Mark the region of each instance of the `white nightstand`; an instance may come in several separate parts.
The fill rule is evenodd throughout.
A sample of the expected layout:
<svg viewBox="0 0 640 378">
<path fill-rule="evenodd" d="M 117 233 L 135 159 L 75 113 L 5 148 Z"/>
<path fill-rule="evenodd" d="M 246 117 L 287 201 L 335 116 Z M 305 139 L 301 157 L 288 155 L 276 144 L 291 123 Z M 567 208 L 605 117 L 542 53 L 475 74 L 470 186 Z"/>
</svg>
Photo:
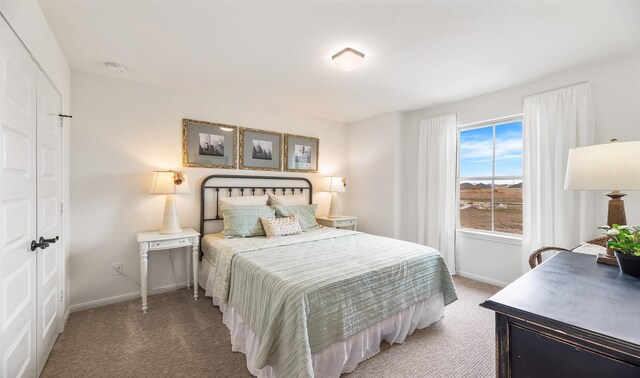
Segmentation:
<svg viewBox="0 0 640 378">
<path fill-rule="evenodd" d="M 146 314 L 147 306 L 147 290 L 148 252 L 153 251 L 171 249 L 185 247 L 191 247 L 191 253 L 187 249 L 187 261 L 191 255 L 193 274 L 192 279 L 194 290 L 194 299 L 198 300 L 198 286 L 197 281 L 199 254 L 198 250 L 200 233 L 192 229 L 184 229 L 183 232 L 175 234 L 161 234 L 158 232 L 137 233 L 137 241 L 139 245 L 140 260 L 141 282 L 142 310 Z M 191 281 L 189 277 L 189 264 L 187 264 L 187 288 L 190 288 Z"/>
<path fill-rule="evenodd" d="M 343 228 L 350 228 L 355 231 L 357 227 L 357 216 L 351 216 L 343 215 L 338 217 L 332 218 L 324 216 L 322 217 L 316 217 L 317 222 L 322 225 L 329 227 L 342 229 Z"/>
</svg>

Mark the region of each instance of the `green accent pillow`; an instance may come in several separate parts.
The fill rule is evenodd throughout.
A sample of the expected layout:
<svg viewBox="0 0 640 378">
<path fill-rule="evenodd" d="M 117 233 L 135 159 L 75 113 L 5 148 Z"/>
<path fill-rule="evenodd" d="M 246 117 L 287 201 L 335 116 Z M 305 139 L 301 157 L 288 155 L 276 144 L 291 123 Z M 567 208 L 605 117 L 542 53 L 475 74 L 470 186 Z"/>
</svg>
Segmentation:
<svg viewBox="0 0 640 378">
<path fill-rule="evenodd" d="M 222 210 L 224 226 L 224 232 L 225 238 L 241 238 L 255 236 L 266 236 L 260 217 L 275 218 L 275 211 L 272 207 L 264 205 L 255 205 L 253 206 L 229 206 Z"/>
<path fill-rule="evenodd" d="M 304 232 L 320 228 L 320 226 L 316 221 L 316 212 L 318 205 L 316 204 L 309 205 L 285 206 L 276 205 L 272 207 L 276 208 L 275 209 L 275 213 L 277 217 L 288 217 L 293 215 L 297 216 L 302 229 Z"/>
</svg>

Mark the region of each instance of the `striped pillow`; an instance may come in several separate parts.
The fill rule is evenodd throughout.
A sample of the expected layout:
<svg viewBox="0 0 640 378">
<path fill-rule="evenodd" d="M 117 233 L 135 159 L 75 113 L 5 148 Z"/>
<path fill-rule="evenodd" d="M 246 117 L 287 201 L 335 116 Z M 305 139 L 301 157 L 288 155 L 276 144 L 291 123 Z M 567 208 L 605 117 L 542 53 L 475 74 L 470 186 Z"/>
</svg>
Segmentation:
<svg viewBox="0 0 640 378">
<path fill-rule="evenodd" d="M 301 234 L 302 230 L 300 224 L 296 215 L 293 215 L 289 217 L 274 218 L 262 217 L 260 218 L 264 229 L 268 238 L 291 235 Z"/>
<path fill-rule="evenodd" d="M 224 230 L 225 238 L 241 238 L 255 236 L 264 236 L 265 232 L 261 222 L 261 217 L 271 218 L 275 218 L 275 211 L 272 207 L 257 205 L 255 206 L 229 206 L 222 210 L 224 225 Z"/>
</svg>

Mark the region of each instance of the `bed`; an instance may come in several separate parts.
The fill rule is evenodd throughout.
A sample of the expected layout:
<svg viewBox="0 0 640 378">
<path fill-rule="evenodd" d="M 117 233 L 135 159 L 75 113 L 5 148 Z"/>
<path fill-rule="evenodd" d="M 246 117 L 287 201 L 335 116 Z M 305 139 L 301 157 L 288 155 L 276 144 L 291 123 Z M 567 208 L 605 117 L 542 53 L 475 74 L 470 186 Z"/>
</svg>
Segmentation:
<svg viewBox="0 0 640 378">
<path fill-rule="evenodd" d="M 258 193 L 305 194 L 311 204 L 313 189 L 308 179 L 297 177 L 281 177 L 214 175 L 204 179 L 201 189 L 202 258 L 198 280 L 205 293 L 223 313 L 223 320 L 230 331 L 233 351 L 245 353 L 250 374 L 260 377 L 336 377 L 354 370 L 359 363 L 378 353 L 381 341 L 400 343 L 417 329 L 427 327 L 444 316 L 444 307 L 457 299 L 453 282 L 443 258 L 437 251 L 421 245 L 359 232 L 322 227 L 297 235 L 273 238 L 258 237 L 227 239 L 219 232 L 221 220 L 218 204 L 221 196 L 239 196 Z"/>
</svg>

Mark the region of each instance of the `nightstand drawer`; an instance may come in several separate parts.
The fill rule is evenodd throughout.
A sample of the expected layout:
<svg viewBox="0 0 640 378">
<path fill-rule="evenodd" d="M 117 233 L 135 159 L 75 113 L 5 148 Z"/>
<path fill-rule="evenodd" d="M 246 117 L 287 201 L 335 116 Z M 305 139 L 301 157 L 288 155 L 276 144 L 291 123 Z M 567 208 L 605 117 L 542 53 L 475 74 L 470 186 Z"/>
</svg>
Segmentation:
<svg viewBox="0 0 640 378">
<path fill-rule="evenodd" d="M 344 220 L 336 221 L 335 223 L 335 227 L 345 227 L 352 226 L 356 224 L 356 220 L 354 219 L 350 219 L 352 220 Z"/>
<path fill-rule="evenodd" d="M 153 241 L 149 243 L 149 249 L 152 250 L 162 249 L 177 248 L 186 246 L 191 245 L 190 238 L 182 238 L 178 239 L 159 241 Z"/>
<path fill-rule="evenodd" d="M 349 228 L 356 231 L 357 223 L 357 217 L 351 216 L 342 216 L 334 218 L 331 218 L 327 216 L 316 217 L 317 222 L 322 225 L 326 227 L 341 228 Z"/>
</svg>

